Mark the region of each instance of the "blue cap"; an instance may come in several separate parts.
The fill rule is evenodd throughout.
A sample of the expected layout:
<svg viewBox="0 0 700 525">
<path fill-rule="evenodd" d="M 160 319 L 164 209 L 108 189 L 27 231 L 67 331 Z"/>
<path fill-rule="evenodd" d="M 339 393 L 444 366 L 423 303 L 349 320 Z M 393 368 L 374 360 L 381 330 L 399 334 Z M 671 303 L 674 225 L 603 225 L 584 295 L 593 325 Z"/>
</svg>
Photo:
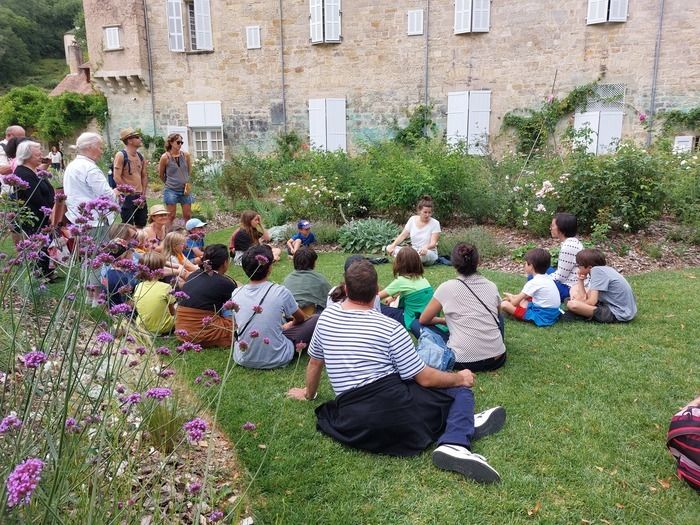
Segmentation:
<svg viewBox="0 0 700 525">
<path fill-rule="evenodd" d="M 187 221 L 185 227 L 187 231 L 189 231 L 195 228 L 203 227 L 207 224 L 206 222 L 202 222 L 200 219 L 196 218 L 192 218 Z"/>
<path fill-rule="evenodd" d="M 299 229 L 306 229 L 311 227 L 311 223 L 307 220 L 306 219 L 302 219 L 298 222 L 297 227 Z"/>
</svg>

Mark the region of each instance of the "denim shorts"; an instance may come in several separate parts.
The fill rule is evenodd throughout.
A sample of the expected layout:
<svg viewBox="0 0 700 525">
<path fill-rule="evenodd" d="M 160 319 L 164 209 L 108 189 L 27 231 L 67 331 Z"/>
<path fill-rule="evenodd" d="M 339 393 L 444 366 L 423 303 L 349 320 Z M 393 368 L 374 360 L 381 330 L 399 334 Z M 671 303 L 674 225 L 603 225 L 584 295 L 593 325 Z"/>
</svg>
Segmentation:
<svg viewBox="0 0 700 525">
<path fill-rule="evenodd" d="M 163 192 L 163 197 L 165 205 L 188 204 L 192 204 L 194 201 L 193 195 L 191 193 L 188 195 L 184 195 L 184 190 L 174 190 L 169 188 L 165 188 Z"/>
</svg>

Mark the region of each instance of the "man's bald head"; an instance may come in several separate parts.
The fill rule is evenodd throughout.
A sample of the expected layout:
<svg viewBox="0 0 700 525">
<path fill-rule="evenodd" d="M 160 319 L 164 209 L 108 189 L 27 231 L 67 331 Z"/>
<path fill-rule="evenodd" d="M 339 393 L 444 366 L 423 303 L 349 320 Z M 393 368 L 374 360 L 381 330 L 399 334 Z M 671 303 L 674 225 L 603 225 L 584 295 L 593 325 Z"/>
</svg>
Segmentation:
<svg viewBox="0 0 700 525">
<path fill-rule="evenodd" d="M 5 138 L 9 140 L 14 137 L 15 138 L 22 138 L 26 137 L 26 132 L 24 128 L 18 125 L 12 125 L 7 128 L 5 134 Z"/>
</svg>

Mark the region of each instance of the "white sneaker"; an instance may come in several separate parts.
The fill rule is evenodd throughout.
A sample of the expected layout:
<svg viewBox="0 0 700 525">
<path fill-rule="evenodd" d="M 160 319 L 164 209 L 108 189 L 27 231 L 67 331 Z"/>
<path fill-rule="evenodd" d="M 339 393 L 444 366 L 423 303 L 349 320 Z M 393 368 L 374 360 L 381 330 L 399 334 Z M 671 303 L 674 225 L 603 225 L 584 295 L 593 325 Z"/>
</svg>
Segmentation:
<svg viewBox="0 0 700 525">
<path fill-rule="evenodd" d="M 474 434 L 471 439 L 476 440 L 499 431 L 504 426 L 506 418 L 506 411 L 500 405 L 474 415 Z"/>
<path fill-rule="evenodd" d="M 435 466 L 441 469 L 448 470 L 460 473 L 467 478 L 480 483 L 494 483 L 500 481 L 500 476 L 496 470 L 491 467 L 483 456 L 473 453 L 463 446 L 445 444 L 437 447 L 432 454 L 432 459 Z"/>
</svg>

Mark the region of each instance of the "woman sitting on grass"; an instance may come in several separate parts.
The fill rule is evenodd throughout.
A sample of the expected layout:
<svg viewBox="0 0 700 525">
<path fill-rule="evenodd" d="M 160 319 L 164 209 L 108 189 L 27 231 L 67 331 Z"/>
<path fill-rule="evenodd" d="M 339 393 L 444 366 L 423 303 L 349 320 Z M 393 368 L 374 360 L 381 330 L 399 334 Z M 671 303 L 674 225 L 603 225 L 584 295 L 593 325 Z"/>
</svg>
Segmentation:
<svg viewBox="0 0 700 525">
<path fill-rule="evenodd" d="M 184 250 L 186 245 L 186 237 L 182 233 L 176 232 L 171 232 L 166 235 L 162 245 L 162 252 L 165 259 L 165 268 L 171 271 L 166 271 L 166 275 L 173 275 L 177 280 L 177 287 L 180 289 L 191 273 L 197 270 L 197 266 L 187 259 L 184 254 Z"/>
<path fill-rule="evenodd" d="M 231 294 L 237 288 L 235 281 L 226 275 L 229 265 L 228 249 L 222 244 L 214 244 L 205 247 L 202 259 L 201 268 L 190 275 L 182 288 L 187 297 L 181 300 L 176 310 L 176 334 L 180 340 L 194 342 L 206 347 L 223 347 L 230 348 L 233 336 L 233 325 L 231 319 L 224 318 L 221 314 L 224 304 L 231 298 Z"/>
<path fill-rule="evenodd" d="M 172 332 L 175 322 L 175 299 L 171 292 L 171 285 L 160 280 L 165 263 L 164 255 L 153 251 L 144 254 L 141 259 L 141 264 L 148 268 L 150 272 L 148 279 L 141 282 L 136 286 L 133 296 L 134 304 L 138 314 L 137 319 L 137 324 L 143 327 L 151 333 L 158 335 Z"/>
<path fill-rule="evenodd" d="M 269 233 L 262 224 L 261 217 L 256 211 L 248 210 L 241 213 L 240 225 L 233 233 L 229 243 L 230 255 L 234 260 L 234 264 L 240 265 L 242 260 L 243 254 L 252 246 L 257 246 L 264 242 L 270 242 L 270 237 Z M 281 251 L 277 248 L 271 248 L 275 262 L 279 259 Z"/>
<path fill-rule="evenodd" d="M 446 324 L 449 329 L 449 339 L 447 346 L 453 350 L 456 358 L 455 369 L 468 369 L 473 372 L 493 370 L 502 366 L 506 360 L 506 350 L 503 337 L 503 320 L 499 310 L 501 300 L 496 285 L 477 273 L 479 255 L 476 247 L 470 244 L 460 243 L 452 250 L 451 261 L 458 274 L 456 278 L 442 283 L 420 316 L 420 323 L 433 325 Z M 442 309 L 445 317 L 437 317 Z"/>
<path fill-rule="evenodd" d="M 386 247 L 386 250 L 389 255 L 396 257 L 402 248 L 399 244 L 409 237 L 411 245 L 417 252 L 420 257 L 423 264 L 427 266 L 435 264 L 438 259 L 437 245 L 441 231 L 440 223 L 432 217 L 433 209 L 433 199 L 428 195 L 421 197 L 417 205 L 417 210 L 418 214 L 411 217 L 406 224 L 403 230 L 391 244 Z"/>
</svg>

